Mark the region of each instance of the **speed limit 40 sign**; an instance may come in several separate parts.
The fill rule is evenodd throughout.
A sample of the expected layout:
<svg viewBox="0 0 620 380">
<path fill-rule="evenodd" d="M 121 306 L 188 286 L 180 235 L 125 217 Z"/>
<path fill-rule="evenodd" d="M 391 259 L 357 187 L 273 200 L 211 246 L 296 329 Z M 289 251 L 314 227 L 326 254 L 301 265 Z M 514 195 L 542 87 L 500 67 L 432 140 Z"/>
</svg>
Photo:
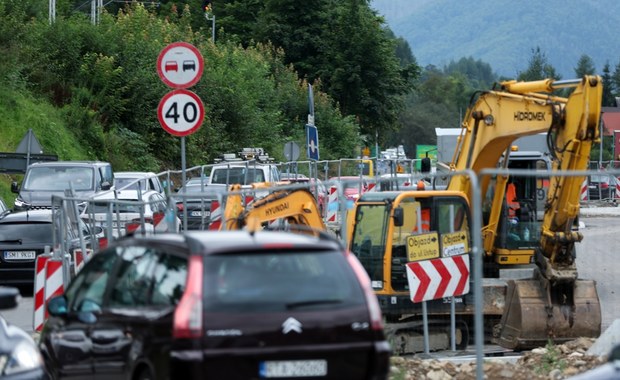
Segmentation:
<svg viewBox="0 0 620 380">
<path fill-rule="evenodd" d="M 204 119 L 204 107 L 200 98 L 194 93 L 183 88 L 178 90 L 174 90 L 165 95 L 160 102 L 158 108 L 158 118 L 163 128 L 169 133 L 181 137 L 189 135 L 193 133 L 199 129 Z"/>
</svg>

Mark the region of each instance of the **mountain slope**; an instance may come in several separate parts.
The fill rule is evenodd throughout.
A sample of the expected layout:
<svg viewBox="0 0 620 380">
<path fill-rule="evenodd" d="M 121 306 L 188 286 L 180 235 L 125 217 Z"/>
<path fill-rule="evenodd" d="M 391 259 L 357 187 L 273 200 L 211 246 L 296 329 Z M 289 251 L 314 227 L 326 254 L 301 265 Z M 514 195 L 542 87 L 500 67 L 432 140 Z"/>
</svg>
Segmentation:
<svg viewBox="0 0 620 380">
<path fill-rule="evenodd" d="M 612 70 L 620 59 L 620 40 L 618 36 L 620 21 L 620 2 L 613 0 L 548 0 L 544 2 L 500 0 L 373 0 L 371 6 L 384 16 L 387 23 L 396 35 L 408 41 L 419 64 L 424 66 L 431 64 L 442 67 L 451 61 L 470 56 L 490 64 L 495 72 L 506 77 L 515 77 L 518 73 L 527 69 L 533 48 L 540 47 L 551 65 L 566 79 L 575 77 L 574 68 L 583 53 L 593 58 L 597 72 L 601 74 L 604 63 L 609 62 Z"/>
</svg>

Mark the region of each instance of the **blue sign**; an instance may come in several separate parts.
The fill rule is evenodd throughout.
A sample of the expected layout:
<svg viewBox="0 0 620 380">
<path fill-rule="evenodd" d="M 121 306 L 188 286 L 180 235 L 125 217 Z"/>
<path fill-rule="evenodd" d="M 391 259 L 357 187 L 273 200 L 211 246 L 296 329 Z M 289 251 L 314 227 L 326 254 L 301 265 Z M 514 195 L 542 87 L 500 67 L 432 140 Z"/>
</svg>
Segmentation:
<svg viewBox="0 0 620 380">
<path fill-rule="evenodd" d="M 319 149 L 318 132 L 316 126 L 307 124 L 306 126 L 307 142 L 307 153 L 308 159 L 313 160 L 319 160 Z"/>
</svg>

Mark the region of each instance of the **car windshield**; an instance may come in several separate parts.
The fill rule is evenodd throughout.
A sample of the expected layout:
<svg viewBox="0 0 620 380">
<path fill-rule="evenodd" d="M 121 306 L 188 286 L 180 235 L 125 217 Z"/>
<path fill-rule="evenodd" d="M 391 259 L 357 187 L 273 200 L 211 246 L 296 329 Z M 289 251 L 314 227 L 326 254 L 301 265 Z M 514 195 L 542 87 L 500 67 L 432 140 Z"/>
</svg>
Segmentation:
<svg viewBox="0 0 620 380">
<path fill-rule="evenodd" d="M 73 185 L 73 190 L 82 191 L 94 190 L 94 170 L 89 167 L 66 167 L 31 167 L 24 181 L 23 189 L 30 190 L 64 191 L 66 189 L 70 189 Z"/>
<path fill-rule="evenodd" d="M 228 311 L 265 312 L 296 309 L 311 310 L 322 310 L 357 305 L 363 298 L 359 284 L 341 252 L 333 251 L 319 252 L 276 252 L 217 255 L 206 257 L 205 309 L 212 312 Z"/>
<path fill-rule="evenodd" d="M 52 244 L 52 223 L 4 223 L 0 225 L 0 243 L 7 243 L 15 241 L 24 244 Z"/>
<path fill-rule="evenodd" d="M 116 177 L 115 180 L 115 186 L 117 190 L 148 190 L 148 185 L 146 179 L 142 179 L 137 182 L 137 178 L 120 178 Z"/>
</svg>

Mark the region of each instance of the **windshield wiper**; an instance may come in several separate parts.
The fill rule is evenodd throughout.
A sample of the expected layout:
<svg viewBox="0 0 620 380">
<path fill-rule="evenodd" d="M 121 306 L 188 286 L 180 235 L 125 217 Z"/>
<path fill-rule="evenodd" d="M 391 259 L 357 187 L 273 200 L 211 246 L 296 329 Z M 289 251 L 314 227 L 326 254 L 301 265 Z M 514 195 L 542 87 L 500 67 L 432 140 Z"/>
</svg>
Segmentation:
<svg viewBox="0 0 620 380">
<path fill-rule="evenodd" d="M 0 243 L 13 243 L 22 244 L 22 239 L 12 239 L 8 240 L 0 240 Z"/>
<path fill-rule="evenodd" d="M 338 304 L 342 303 L 342 300 L 330 299 L 319 299 L 315 300 L 309 300 L 289 303 L 285 305 L 288 310 L 302 307 L 318 305 L 327 304 Z"/>
</svg>

